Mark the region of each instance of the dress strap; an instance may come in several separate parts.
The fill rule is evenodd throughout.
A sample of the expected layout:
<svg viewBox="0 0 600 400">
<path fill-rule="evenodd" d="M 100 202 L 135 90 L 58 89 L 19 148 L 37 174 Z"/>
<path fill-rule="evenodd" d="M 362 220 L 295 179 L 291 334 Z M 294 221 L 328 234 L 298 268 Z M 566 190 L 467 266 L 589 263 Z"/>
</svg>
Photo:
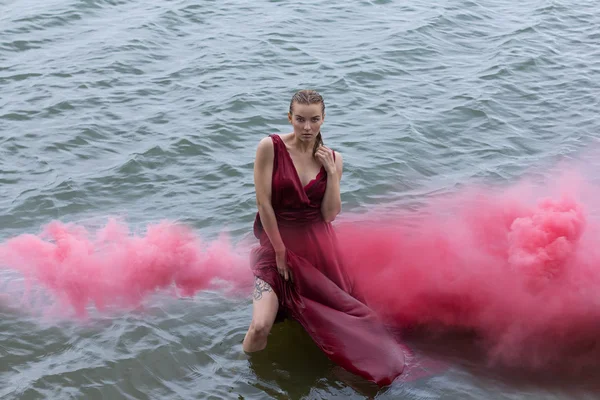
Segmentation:
<svg viewBox="0 0 600 400">
<path fill-rule="evenodd" d="M 284 145 L 282 140 L 280 136 L 276 134 L 272 134 L 268 135 L 271 137 L 273 143 L 274 149 L 274 169 L 275 171 L 275 166 L 278 164 L 281 152 L 281 146 Z"/>
<path fill-rule="evenodd" d="M 282 143 L 282 140 L 279 135 L 275 134 L 271 134 L 268 136 L 270 136 L 272 140 L 275 145 L 280 145 L 278 144 Z"/>
</svg>

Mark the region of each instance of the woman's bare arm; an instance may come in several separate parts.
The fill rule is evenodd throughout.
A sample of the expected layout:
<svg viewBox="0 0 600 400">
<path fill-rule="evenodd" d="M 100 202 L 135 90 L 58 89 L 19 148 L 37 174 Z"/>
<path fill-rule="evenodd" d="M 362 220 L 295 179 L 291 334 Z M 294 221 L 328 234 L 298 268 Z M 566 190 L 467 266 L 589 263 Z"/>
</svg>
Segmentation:
<svg viewBox="0 0 600 400">
<path fill-rule="evenodd" d="M 260 141 L 257 147 L 254 169 L 254 178 L 257 206 L 260 218 L 263 228 L 270 240 L 276 253 L 280 253 L 285 252 L 285 246 L 281 238 L 271 201 L 272 187 L 272 178 L 274 154 L 274 148 L 272 140 L 269 136 Z"/>
</svg>

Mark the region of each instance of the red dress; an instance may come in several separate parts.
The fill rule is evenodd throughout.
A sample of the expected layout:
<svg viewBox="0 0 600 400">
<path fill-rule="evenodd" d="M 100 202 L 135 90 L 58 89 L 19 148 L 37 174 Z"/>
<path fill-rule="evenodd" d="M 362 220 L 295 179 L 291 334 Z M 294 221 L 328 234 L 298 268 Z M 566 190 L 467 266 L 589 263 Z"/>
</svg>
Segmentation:
<svg viewBox="0 0 600 400">
<path fill-rule="evenodd" d="M 315 342 L 332 361 L 352 372 L 380 385 L 388 385 L 403 372 L 405 364 L 403 346 L 394 339 L 372 311 L 352 295 L 352 285 L 344 270 L 332 226 L 324 221 L 321 214 L 321 204 L 327 184 L 327 174 L 323 167 L 313 180 L 303 187 L 286 146 L 278 135 L 271 135 L 274 147 L 274 157 L 272 183 L 272 202 L 281 236 L 287 250 L 286 254 L 287 264 L 294 277 L 294 282 L 286 282 L 277 271 L 274 249 L 262 227 L 259 214 L 255 215 L 254 234 L 260 241 L 260 245 L 252 251 L 252 268 L 255 275 L 269 284 L 278 296 L 280 310 L 301 324 Z"/>
</svg>

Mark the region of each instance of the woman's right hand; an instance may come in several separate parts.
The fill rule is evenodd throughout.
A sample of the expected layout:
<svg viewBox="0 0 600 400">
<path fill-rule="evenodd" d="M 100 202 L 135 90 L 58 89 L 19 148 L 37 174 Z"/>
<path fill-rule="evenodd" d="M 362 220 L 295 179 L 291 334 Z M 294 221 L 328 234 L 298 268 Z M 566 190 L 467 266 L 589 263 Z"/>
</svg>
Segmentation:
<svg viewBox="0 0 600 400">
<path fill-rule="evenodd" d="M 290 270 L 287 265 L 286 258 L 286 251 L 285 249 L 281 251 L 276 251 L 276 263 L 279 274 L 287 281 L 291 279 L 293 281 L 292 275 Z"/>
</svg>

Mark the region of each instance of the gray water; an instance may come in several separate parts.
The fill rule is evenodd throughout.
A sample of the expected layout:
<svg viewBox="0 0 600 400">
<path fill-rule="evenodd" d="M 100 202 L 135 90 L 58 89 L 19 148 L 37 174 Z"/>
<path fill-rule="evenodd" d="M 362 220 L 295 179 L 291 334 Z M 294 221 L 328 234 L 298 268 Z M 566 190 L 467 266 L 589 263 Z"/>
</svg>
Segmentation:
<svg viewBox="0 0 600 400">
<path fill-rule="evenodd" d="M 306 87 L 319 90 L 326 98 L 327 116 L 323 131 L 326 144 L 344 154 L 343 212 L 361 213 L 373 207 L 401 203 L 414 208 L 429 195 L 451 191 L 467 183 L 509 184 L 533 169 L 543 174 L 559 160 L 573 158 L 596 143 L 599 134 L 600 50 L 600 8 L 596 2 L 562 0 L 401 2 L 392 0 L 339 2 L 231 1 L 3 0 L 0 9 L 0 239 L 37 232 L 51 220 L 74 222 L 120 215 L 135 227 L 165 219 L 183 221 L 208 239 L 225 230 L 237 239 L 249 236 L 254 215 L 252 168 L 256 143 L 268 133 L 289 132 L 286 112 L 293 91 Z M 554 385 L 483 372 L 486 367 L 453 354 L 450 369 L 427 379 L 395 385 L 379 392 L 343 378 L 295 324 L 276 325 L 267 351 L 250 359 L 241 354 L 241 342 L 251 315 L 251 298 L 230 298 L 218 292 L 202 292 L 192 299 L 175 300 L 159 293 L 146 309 L 81 321 L 49 319 L 11 307 L 0 307 L 0 398 L 10 399 L 295 398 L 518 399 L 598 398 L 600 390 L 582 383 Z"/>
</svg>

